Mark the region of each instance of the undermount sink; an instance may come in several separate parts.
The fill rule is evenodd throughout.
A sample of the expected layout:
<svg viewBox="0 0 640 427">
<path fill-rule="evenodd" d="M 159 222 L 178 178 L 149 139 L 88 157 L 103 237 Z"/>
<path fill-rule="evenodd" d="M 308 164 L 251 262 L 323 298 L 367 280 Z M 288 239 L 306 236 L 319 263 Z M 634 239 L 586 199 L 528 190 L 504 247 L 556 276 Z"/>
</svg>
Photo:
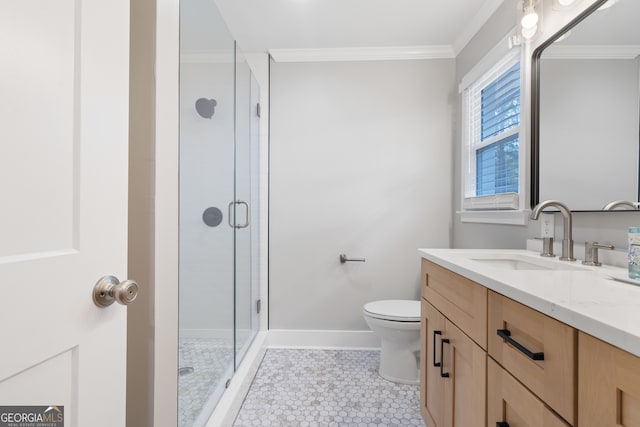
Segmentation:
<svg viewBox="0 0 640 427">
<path fill-rule="evenodd" d="M 529 271 L 536 270 L 578 271 L 583 271 L 586 269 L 569 262 L 558 262 L 541 259 L 533 259 L 532 257 L 513 255 L 506 255 L 502 256 L 496 255 L 495 256 L 469 257 L 470 260 L 492 267 L 505 270 L 525 270 Z"/>
<path fill-rule="evenodd" d="M 471 259 L 473 260 L 489 266 L 503 269 L 514 270 L 548 270 L 553 268 L 536 264 L 530 263 L 526 261 L 515 259 Z"/>
</svg>

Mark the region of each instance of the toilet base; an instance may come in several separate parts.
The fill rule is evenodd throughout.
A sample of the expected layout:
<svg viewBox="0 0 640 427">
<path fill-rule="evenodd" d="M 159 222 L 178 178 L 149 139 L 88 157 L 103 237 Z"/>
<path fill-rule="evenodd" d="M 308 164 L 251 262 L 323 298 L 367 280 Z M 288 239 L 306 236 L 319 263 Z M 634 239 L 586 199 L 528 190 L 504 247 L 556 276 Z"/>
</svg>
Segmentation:
<svg viewBox="0 0 640 427">
<path fill-rule="evenodd" d="M 418 359 L 416 355 L 418 348 L 407 348 L 406 342 L 402 346 L 390 341 L 383 340 L 381 348 L 380 363 L 378 374 L 384 379 L 395 383 L 408 384 L 414 385 L 419 383 L 419 378 Z"/>
</svg>

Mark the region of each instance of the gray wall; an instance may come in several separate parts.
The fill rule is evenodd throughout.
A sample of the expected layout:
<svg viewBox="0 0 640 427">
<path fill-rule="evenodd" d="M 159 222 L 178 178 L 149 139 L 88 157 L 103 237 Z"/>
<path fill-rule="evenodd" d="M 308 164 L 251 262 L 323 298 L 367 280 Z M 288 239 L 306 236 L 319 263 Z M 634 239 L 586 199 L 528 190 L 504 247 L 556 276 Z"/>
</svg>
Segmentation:
<svg viewBox="0 0 640 427">
<path fill-rule="evenodd" d="M 366 329 L 360 311 L 364 302 L 384 298 L 418 298 L 418 266 L 416 248 L 425 247 L 492 248 L 524 248 L 527 239 L 540 235 L 540 226 L 536 221 L 524 226 L 461 223 L 455 212 L 460 210 L 461 99 L 457 92 L 458 82 L 516 25 L 516 6 L 505 1 L 455 60 L 323 63 L 272 63 L 271 80 L 270 314 L 270 329 Z M 640 225 L 640 214 L 631 212 L 597 213 L 575 212 L 574 217 L 574 240 L 579 244 L 585 240 L 611 242 L 620 248 L 626 248 L 626 226 Z M 561 17 L 546 13 L 544 38 L 550 36 L 562 23 Z M 338 253 L 367 257 L 365 264 L 338 264 Z M 557 216 L 555 236 L 561 238 L 562 220 Z M 534 39 L 532 47 L 542 42 Z"/>
<path fill-rule="evenodd" d="M 527 238 L 540 236 L 540 224 L 530 220 L 528 226 L 519 226 L 461 223 L 459 217 L 455 212 L 460 210 L 460 201 L 461 181 L 460 177 L 461 117 L 461 97 L 456 94 L 456 122 L 453 143 L 453 212 L 453 247 L 460 248 L 524 248 Z M 613 243 L 619 250 L 626 250 L 627 226 L 640 226 L 640 212 L 621 212 L 605 213 L 575 212 L 573 228 L 576 245 L 588 240 Z M 456 86 L 464 75 L 515 26 L 517 20 L 515 3 L 505 1 L 456 59 Z M 542 43 L 544 38 L 552 35 L 594 0 L 588 0 L 563 14 L 548 10 L 544 10 L 545 22 L 545 31 L 538 38 L 533 40 L 531 50 Z M 556 241 L 562 238 L 562 218 L 556 213 L 555 224 Z M 523 122 L 530 119 L 522 117 Z"/>
<path fill-rule="evenodd" d="M 417 61 L 340 62 L 326 63 L 271 63 L 271 111 L 270 258 L 270 329 L 368 330 L 362 316 L 363 303 L 380 299 L 419 299 L 419 247 L 448 247 L 450 243 L 451 211 L 451 155 L 453 60 L 423 60 Z M 339 264 L 339 253 L 366 258 L 366 263 Z"/>
</svg>

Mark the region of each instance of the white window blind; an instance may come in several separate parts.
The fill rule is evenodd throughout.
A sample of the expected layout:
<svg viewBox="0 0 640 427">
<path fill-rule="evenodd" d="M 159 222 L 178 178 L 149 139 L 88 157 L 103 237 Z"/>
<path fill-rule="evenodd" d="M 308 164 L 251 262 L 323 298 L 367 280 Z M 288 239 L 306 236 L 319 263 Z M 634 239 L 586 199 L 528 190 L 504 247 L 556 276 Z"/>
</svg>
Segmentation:
<svg viewBox="0 0 640 427">
<path fill-rule="evenodd" d="M 465 199 L 463 205 L 464 209 L 519 209 L 519 177 L 520 163 L 519 148 L 521 73 L 518 52 L 512 52 L 464 91 L 464 138 L 465 142 L 464 163 Z M 500 195 L 500 197 L 486 197 L 492 195 Z"/>
</svg>

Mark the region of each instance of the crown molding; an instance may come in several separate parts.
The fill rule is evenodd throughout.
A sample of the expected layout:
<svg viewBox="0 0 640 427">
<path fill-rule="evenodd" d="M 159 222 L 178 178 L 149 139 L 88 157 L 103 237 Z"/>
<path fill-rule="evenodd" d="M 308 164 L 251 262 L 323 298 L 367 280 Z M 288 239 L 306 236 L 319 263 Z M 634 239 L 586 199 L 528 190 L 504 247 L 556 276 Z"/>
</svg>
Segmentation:
<svg viewBox="0 0 640 427">
<path fill-rule="evenodd" d="M 448 59 L 455 58 L 454 52 L 451 46 L 403 46 L 401 47 L 372 47 L 350 48 L 327 48 L 305 49 L 270 49 L 269 53 L 275 62 L 327 62 L 350 61 L 373 61 L 396 60 L 441 59 Z"/>
<path fill-rule="evenodd" d="M 543 54 L 542 59 L 634 59 L 640 55 L 640 45 L 552 45 L 545 49 Z"/>
<path fill-rule="evenodd" d="M 452 46 L 455 55 L 457 56 L 466 46 L 476 34 L 484 25 L 505 0 L 485 0 L 484 4 L 480 8 L 477 14 L 473 18 L 470 23 L 466 25 L 464 31 L 457 37 Z"/>
</svg>

